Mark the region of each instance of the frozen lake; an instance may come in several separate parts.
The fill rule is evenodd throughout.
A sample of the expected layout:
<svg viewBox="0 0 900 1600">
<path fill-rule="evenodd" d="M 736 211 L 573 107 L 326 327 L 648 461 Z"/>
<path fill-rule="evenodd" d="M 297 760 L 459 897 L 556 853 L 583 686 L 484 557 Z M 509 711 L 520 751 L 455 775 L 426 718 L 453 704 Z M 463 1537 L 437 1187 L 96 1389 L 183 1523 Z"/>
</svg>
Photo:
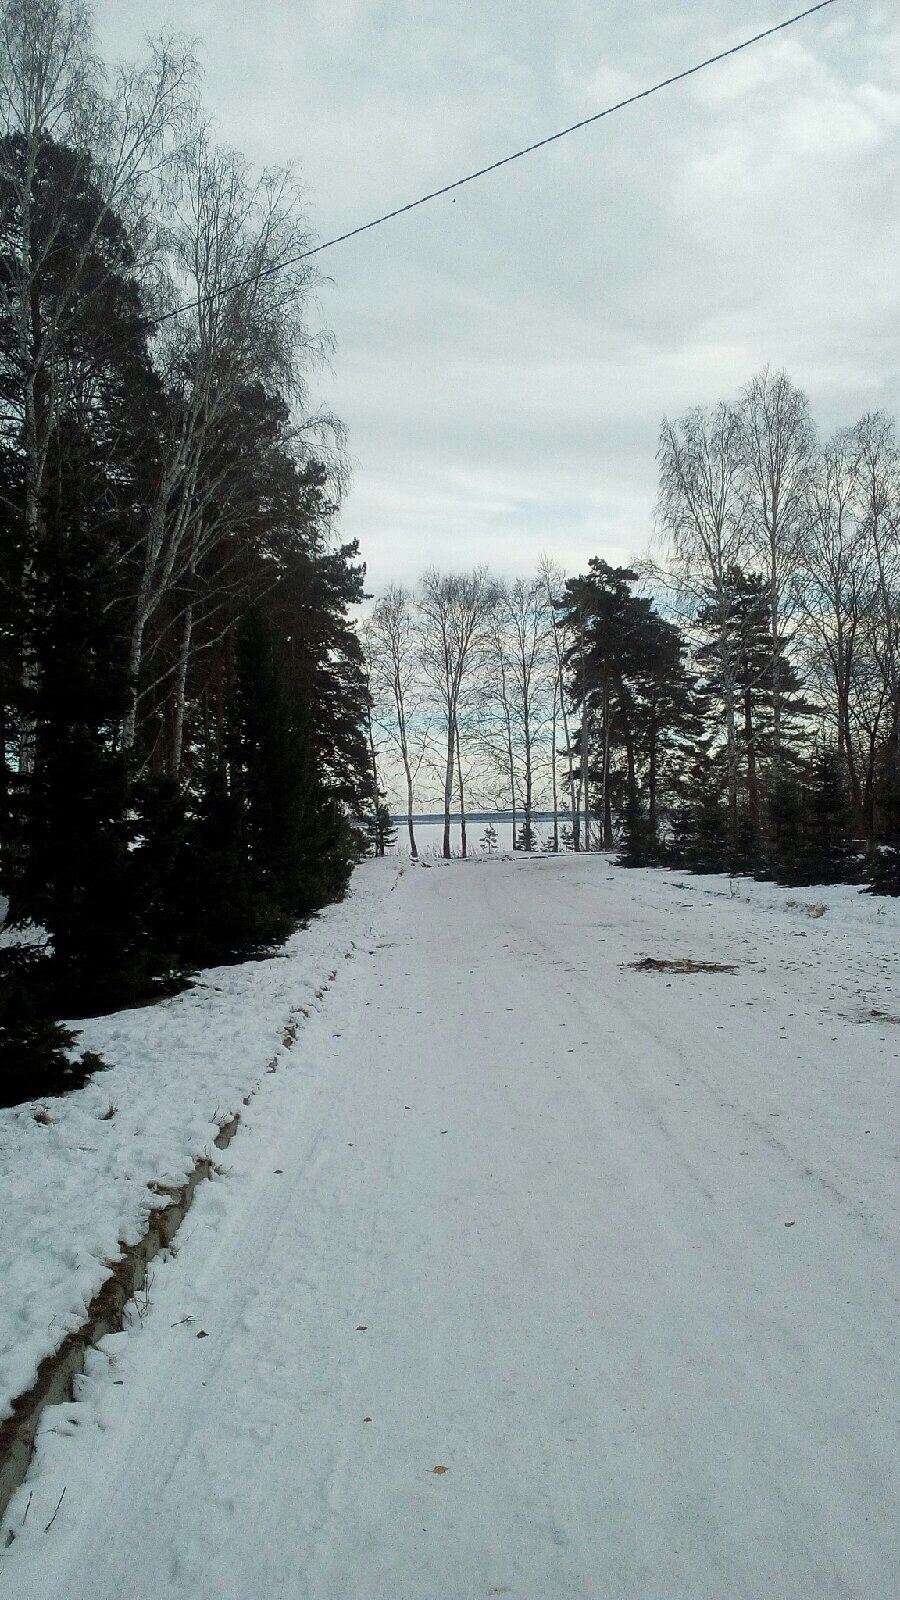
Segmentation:
<svg viewBox="0 0 900 1600">
<path fill-rule="evenodd" d="M 487 853 L 481 844 L 487 827 L 492 824 L 497 834 L 497 849 L 502 852 L 512 850 L 513 828 L 511 816 L 509 812 L 491 813 L 477 812 L 467 817 L 467 854 Z M 414 819 L 417 847 L 422 856 L 441 856 L 443 837 L 443 819 L 433 814 Z M 538 848 L 542 847 L 546 839 L 553 835 L 553 814 L 534 813 L 533 824 Z M 396 854 L 408 855 L 408 837 L 405 817 L 394 818 L 397 833 Z M 452 820 L 452 850 L 455 855 L 461 855 L 461 832 L 458 816 Z M 559 825 L 562 830 L 565 818 L 561 816 Z M 517 816 L 517 828 L 521 826 L 521 816 Z"/>
</svg>

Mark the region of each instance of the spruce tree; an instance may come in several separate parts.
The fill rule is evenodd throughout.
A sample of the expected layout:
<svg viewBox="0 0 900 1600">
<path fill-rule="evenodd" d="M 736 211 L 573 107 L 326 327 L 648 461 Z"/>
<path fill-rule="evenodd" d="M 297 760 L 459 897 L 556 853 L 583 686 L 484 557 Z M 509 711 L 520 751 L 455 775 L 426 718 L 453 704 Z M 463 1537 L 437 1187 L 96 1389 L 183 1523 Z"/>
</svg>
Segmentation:
<svg viewBox="0 0 900 1600">
<path fill-rule="evenodd" d="M 884 751 L 880 773 L 882 798 L 881 817 L 881 844 L 877 847 L 869 867 L 870 880 L 866 892 L 891 896 L 900 896 L 900 753 L 896 739 L 892 739 Z"/>
<path fill-rule="evenodd" d="M 806 783 L 806 821 L 803 866 L 808 882 L 825 884 L 858 881 L 861 875 L 861 864 L 858 852 L 850 835 L 851 808 L 845 774 L 838 753 L 833 747 L 824 746 L 813 759 Z"/>
<path fill-rule="evenodd" d="M 625 805 L 620 847 L 616 858 L 617 864 L 626 867 L 643 867 L 658 864 L 663 856 L 650 823 L 648 811 L 641 794 L 636 791 L 628 795 Z"/>
<path fill-rule="evenodd" d="M 697 744 L 685 764 L 677 784 L 677 800 L 672 809 L 670 838 L 664 855 L 669 864 L 704 873 L 727 871 L 730 866 L 729 827 L 724 776 L 721 757 L 711 754 L 706 741 Z"/>
<path fill-rule="evenodd" d="M 704 674 L 707 692 L 722 698 L 727 670 L 736 696 L 736 730 L 740 777 L 737 814 L 732 821 L 730 854 L 743 871 L 762 865 L 779 846 L 769 835 L 770 804 L 777 809 L 780 801 L 774 790 L 789 772 L 798 773 L 806 721 L 811 711 L 797 673 L 787 655 L 787 640 L 778 638 L 778 673 L 773 675 L 770 597 L 764 578 L 732 566 L 727 575 L 729 602 L 723 637 L 717 606 L 702 607 L 696 619 L 701 636 L 713 635 L 696 650 L 697 662 Z M 779 685 L 779 748 L 777 766 L 775 760 L 772 685 L 775 676 Z M 727 663 L 723 665 L 723 652 L 727 652 Z"/>
</svg>

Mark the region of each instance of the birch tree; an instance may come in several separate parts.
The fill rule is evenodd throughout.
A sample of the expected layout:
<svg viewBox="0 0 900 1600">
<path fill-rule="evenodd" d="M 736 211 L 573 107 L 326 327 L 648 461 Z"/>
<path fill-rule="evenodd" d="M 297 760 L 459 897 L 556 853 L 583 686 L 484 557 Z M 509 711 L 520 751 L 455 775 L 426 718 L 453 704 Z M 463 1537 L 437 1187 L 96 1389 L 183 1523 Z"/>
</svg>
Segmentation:
<svg viewBox="0 0 900 1600">
<path fill-rule="evenodd" d="M 894 420 L 883 413 L 870 413 L 863 417 L 853 431 L 857 454 L 857 479 L 858 511 L 874 569 L 876 632 L 875 648 L 890 703 L 890 737 L 895 761 L 900 747 L 900 456 Z"/>
<path fill-rule="evenodd" d="M 557 718 L 562 722 L 566 759 L 573 848 L 578 851 L 580 847 L 579 809 L 574 774 L 574 763 L 565 690 L 564 665 L 569 643 L 561 611 L 566 574 L 545 556 L 540 563 L 539 572 L 551 621 L 550 634 L 553 668 L 552 780 L 554 823 L 554 848 L 558 848 L 559 836 L 557 782 Z"/>
<path fill-rule="evenodd" d="M 796 609 L 808 486 L 815 448 L 815 432 L 806 395 L 796 388 L 782 370 L 773 374 L 767 367 L 752 379 L 742 393 L 739 411 L 745 499 L 746 536 L 755 567 L 765 575 L 768 591 L 771 649 L 770 666 L 772 705 L 773 759 L 777 768 L 782 752 L 782 664 L 789 626 Z"/>
<path fill-rule="evenodd" d="M 854 704 L 866 677 L 864 658 L 867 653 L 867 622 L 876 585 L 874 554 L 860 513 L 860 444 L 852 428 L 838 432 L 820 451 L 808 484 L 806 513 L 803 524 L 801 601 L 807 650 L 825 705 L 831 705 L 838 750 L 847 772 L 854 811 L 859 820 L 863 815 L 862 775 L 854 730 Z"/>
<path fill-rule="evenodd" d="M 502 754 L 490 740 L 491 752 L 508 785 L 512 827 L 512 847 L 516 848 L 518 804 L 518 790 L 514 738 L 514 708 L 503 625 L 499 613 L 494 616 L 491 632 L 491 644 L 495 679 L 487 691 L 489 700 L 495 702 L 500 717 Z"/>
<path fill-rule="evenodd" d="M 413 597 L 402 585 L 392 585 L 377 602 L 365 629 L 372 684 L 376 694 L 386 694 L 391 702 L 393 715 L 386 720 L 389 731 L 399 753 L 404 774 L 407 802 L 407 827 L 411 857 L 417 860 L 418 854 L 414 826 L 414 784 L 424 756 L 427 727 L 417 703 L 419 684 L 419 643 Z"/>
<path fill-rule="evenodd" d="M 525 849 L 534 848 L 533 818 L 536 754 L 546 714 L 546 695 L 551 615 L 546 599 L 545 586 L 539 576 L 532 579 L 519 578 L 498 586 L 492 641 L 499 680 L 499 695 L 503 715 L 513 812 L 513 843 L 516 848 L 515 821 L 517 794 L 520 799 L 523 816 L 522 837 Z"/>
<path fill-rule="evenodd" d="M 51 439 L 74 382 L 70 337 L 89 266 L 96 270 L 98 240 L 112 218 L 125 219 L 134 242 L 145 238 L 152 193 L 176 154 L 193 109 L 195 68 L 191 53 L 170 37 L 153 44 L 146 63 L 106 74 L 95 52 L 88 8 L 81 0 L 4 0 L 0 8 L 0 231 L 3 239 L 4 271 L 0 280 L 0 309 L 10 337 L 4 354 L 11 370 L 12 418 L 21 446 L 26 575 L 35 571 L 42 534 L 41 511 Z M 90 224 L 81 231 L 78 248 L 65 254 L 65 276 L 58 273 L 60 239 L 69 224 L 77 196 L 90 187 L 93 202 Z M 52 163 L 52 152 L 65 147 L 66 164 Z M 29 741 L 26 734 L 21 764 L 30 765 Z"/>
<path fill-rule="evenodd" d="M 310 243 L 300 198 L 289 169 L 268 170 L 256 175 L 238 155 L 214 147 L 206 130 L 200 130 L 182 159 L 180 212 L 170 234 L 170 301 L 180 314 L 167 322 L 157 352 L 166 390 L 167 426 L 146 534 L 134 559 L 137 571 L 129 659 L 134 698 L 124 725 L 124 744 L 134 744 L 148 628 L 163 612 L 164 602 L 180 587 L 188 597 L 179 611 L 180 631 L 175 686 L 175 735 L 172 763 L 176 773 L 180 761 L 185 681 L 194 621 L 191 597 L 197 572 L 210 551 L 241 529 L 244 513 L 239 487 L 246 481 L 241 458 L 231 447 L 248 392 L 256 388 L 302 407 L 308 362 L 321 353 L 321 343 L 310 334 L 305 317 L 314 274 L 307 264 L 283 265 Z M 331 418 L 311 419 L 310 432 L 328 428 Z"/>
<path fill-rule="evenodd" d="M 442 575 L 433 569 L 423 576 L 419 598 L 419 607 L 422 620 L 422 668 L 436 700 L 444 727 L 446 756 L 443 771 L 443 857 L 449 860 L 451 853 L 451 818 L 460 712 L 465 692 L 470 686 L 473 673 L 487 661 L 490 644 L 490 621 L 496 605 L 496 586 L 483 567 L 463 575 Z"/>
<path fill-rule="evenodd" d="M 711 408 L 696 407 L 674 422 L 663 421 L 658 452 L 659 482 L 657 514 L 664 545 L 663 573 L 692 605 L 708 607 L 716 622 L 724 716 L 730 823 L 733 836 L 737 828 L 738 756 L 736 721 L 736 678 L 729 624 L 733 594 L 732 573 L 743 565 L 748 548 L 743 481 L 743 443 L 740 416 L 724 401 Z"/>
</svg>

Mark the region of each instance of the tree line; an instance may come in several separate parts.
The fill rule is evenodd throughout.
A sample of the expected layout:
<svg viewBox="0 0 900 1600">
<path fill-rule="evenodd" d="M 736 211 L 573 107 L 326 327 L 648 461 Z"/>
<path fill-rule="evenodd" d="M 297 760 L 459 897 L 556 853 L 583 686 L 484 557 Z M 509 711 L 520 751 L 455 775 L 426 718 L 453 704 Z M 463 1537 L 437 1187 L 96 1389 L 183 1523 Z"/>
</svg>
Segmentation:
<svg viewBox="0 0 900 1600">
<path fill-rule="evenodd" d="M 264 950 L 343 888 L 371 832 L 382 850 L 389 830 L 388 788 L 404 793 L 411 853 L 417 797 L 440 793 L 449 856 L 452 818 L 478 803 L 511 809 L 516 848 L 535 848 L 537 810 L 552 814 L 549 848 L 619 848 L 622 862 L 763 873 L 794 881 L 848 878 L 894 893 L 900 888 L 900 455 L 893 418 L 874 413 L 822 440 L 805 397 L 783 372 L 760 372 L 736 398 L 662 423 L 657 524 L 652 551 L 624 568 L 595 557 L 577 577 L 546 561 L 528 578 L 428 571 L 414 591 L 391 586 L 358 629 L 365 573 L 357 549 L 334 531 L 345 478 L 341 423 L 309 403 L 310 373 L 329 345 L 314 320 L 307 216 L 290 170 L 258 170 L 216 142 L 203 113 L 192 51 L 167 36 L 138 65 L 111 68 L 99 58 L 83 0 L 0 0 L 0 892 L 8 902 L 7 926 L 45 930 L 0 948 L 0 1100 L 78 1080 L 58 1019 L 148 999 L 179 983 L 191 968 Z"/>
<path fill-rule="evenodd" d="M 364 571 L 355 545 L 339 543 L 333 527 L 343 484 L 342 432 L 336 418 L 309 411 L 308 376 L 327 344 L 312 322 L 313 273 L 305 263 L 285 266 L 310 240 L 300 193 L 289 170 L 258 171 L 214 140 L 198 98 L 196 62 L 175 38 L 160 38 L 140 64 L 111 69 L 97 56 L 88 9 L 77 0 L 4 0 L 0 8 L 0 477 L 0 886 L 12 925 L 40 924 L 50 941 L 3 951 L 0 1030 L 6 1064 L 0 1100 L 68 1072 L 55 1019 L 151 997 L 189 968 L 262 949 L 344 888 L 362 844 L 361 818 L 371 804 L 365 665 L 351 610 L 362 599 Z"/>
<path fill-rule="evenodd" d="M 848 879 L 897 893 L 900 856 L 900 455 L 893 418 L 874 413 L 822 440 L 805 397 L 783 372 L 762 371 L 734 401 L 692 410 L 660 428 L 657 526 L 652 551 L 628 568 L 593 559 L 584 574 L 567 578 L 546 560 L 532 578 L 500 583 L 483 570 L 463 575 L 426 574 L 416 592 L 393 586 L 377 602 L 365 630 L 376 725 L 386 769 L 400 765 L 412 845 L 415 790 L 440 784 L 444 808 L 444 854 L 450 854 L 450 812 L 465 814 L 467 782 L 484 802 L 512 809 L 515 847 L 533 848 L 536 803 L 553 812 L 550 846 L 620 848 L 624 863 L 668 862 L 699 869 L 754 872 L 796 882 Z"/>
</svg>

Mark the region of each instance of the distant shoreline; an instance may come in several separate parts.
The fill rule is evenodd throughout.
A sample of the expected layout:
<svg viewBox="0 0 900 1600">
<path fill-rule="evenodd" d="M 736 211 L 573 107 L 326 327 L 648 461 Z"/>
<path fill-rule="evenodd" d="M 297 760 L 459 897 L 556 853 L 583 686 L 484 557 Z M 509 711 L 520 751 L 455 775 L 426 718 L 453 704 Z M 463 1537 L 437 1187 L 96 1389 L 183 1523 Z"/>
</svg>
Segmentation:
<svg viewBox="0 0 900 1600">
<path fill-rule="evenodd" d="M 465 823 L 484 823 L 499 822 L 512 823 L 514 814 L 508 810 L 498 811 L 478 811 L 466 812 Z M 413 814 L 413 824 L 444 824 L 444 812 Z M 554 816 L 552 811 L 535 811 L 531 813 L 532 821 L 552 821 Z M 407 813 L 392 814 L 392 821 L 395 825 L 407 823 Z M 460 812 L 450 812 L 450 822 L 459 824 L 462 820 Z M 524 815 L 524 811 L 517 811 L 515 815 L 518 822 Z M 560 811 L 560 818 L 564 820 L 569 813 Z"/>
</svg>

